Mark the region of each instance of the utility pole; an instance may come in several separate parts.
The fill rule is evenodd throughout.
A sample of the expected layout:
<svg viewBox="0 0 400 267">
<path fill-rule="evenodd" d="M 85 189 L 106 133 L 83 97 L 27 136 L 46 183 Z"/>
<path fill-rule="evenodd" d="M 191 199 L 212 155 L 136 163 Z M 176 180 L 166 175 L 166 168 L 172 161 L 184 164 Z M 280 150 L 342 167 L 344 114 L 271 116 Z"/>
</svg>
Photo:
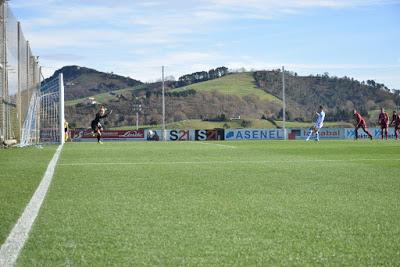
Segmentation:
<svg viewBox="0 0 400 267">
<path fill-rule="evenodd" d="M 4 111 L 5 113 L 5 108 L 3 100 L 4 98 L 5 85 L 4 81 L 5 63 L 4 53 L 5 47 L 3 47 L 3 44 L 5 44 L 5 37 L 4 39 L 5 32 L 4 30 L 5 26 L 4 5 L 4 1 L 6 0 L 0 0 L 0 9 L 1 21 L 0 26 L 1 24 L 2 28 L 0 31 L 2 33 L 0 44 L 1 44 L 0 51 L 0 60 L 1 58 L 0 67 L 1 71 L 0 78 L 1 76 L 0 87 L 0 97 L 2 100 L 0 104 L 0 114 L 1 118 L 0 127 L 0 138 L 4 138 L 4 140 L 6 139 L 5 132 L 5 121 L 4 117 L 5 117 Z"/>
<path fill-rule="evenodd" d="M 2 23 L 1 27 L 2 25 L 1 33 L 2 31 L 1 42 L 2 44 L 0 53 L 2 69 L 1 70 L 1 84 L 2 88 L 1 93 L 2 103 L 0 103 L 1 107 L 1 111 L 0 113 L 2 116 L 1 129 L 0 134 L 6 141 L 7 137 L 6 114 L 7 114 L 6 107 L 4 100 L 6 97 L 8 88 L 7 87 L 7 60 L 6 55 L 7 57 L 6 36 L 6 5 L 4 0 L 0 0 L 1 15 Z"/>
<path fill-rule="evenodd" d="M 59 76 L 59 94 L 60 98 L 59 109 L 60 109 L 59 116 L 59 120 L 60 126 L 59 124 L 60 130 L 60 143 L 62 146 L 65 142 L 64 123 L 65 118 L 64 109 L 64 86 L 63 73 L 60 73 Z M 39 87 L 38 94 L 40 97 L 40 89 Z M 40 71 L 39 73 L 39 83 L 40 81 Z M 36 140 L 39 140 L 39 136 L 38 139 Z"/>
<path fill-rule="evenodd" d="M 22 88 L 21 75 L 22 70 L 20 62 L 21 62 L 21 34 L 22 34 L 20 21 L 17 22 L 18 36 L 18 41 L 17 45 L 18 49 L 18 89 L 17 106 L 17 112 L 19 127 L 19 140 L 21 140 L 22 126 L 22 105 L 21 94 Z"/>
<path fill-rule="evenodd" d="M 282 89 L 283 97 L 282 95 L 283 105 L 283 125 L 282 123 L 284 139 L 285 141 L 287 137 L 286 130 L 286 109 L 285 92 L 285 73 L 284 66 L 282 66 L 282 83 L 283 87 Z"/>
<path fill-rule="evenodd" d="M 165 90 L 164 73 L 164 66 L 162 66 L 162 120 L 163 136 L 163 140 L 166 141 L 166 137 L 165 120 Z"/>
<path fill-rule="evenodd" d="M 133 107 L 133 111 L 136 112 L 136 130 L 140 129 L 139 128 L 139 114 L 142 110 L 142 106 L 140 101 L 139 101 L 138 97 L 135 97 L 135 101 Z"/>
</svg>

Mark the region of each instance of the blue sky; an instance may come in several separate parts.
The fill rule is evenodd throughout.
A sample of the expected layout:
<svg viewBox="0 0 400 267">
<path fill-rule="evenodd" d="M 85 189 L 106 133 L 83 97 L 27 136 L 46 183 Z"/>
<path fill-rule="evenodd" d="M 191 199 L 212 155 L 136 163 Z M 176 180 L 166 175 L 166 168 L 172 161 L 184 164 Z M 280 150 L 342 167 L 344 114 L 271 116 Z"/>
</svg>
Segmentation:
<svg viewBox="0 0 400 267">
<path fill-rule="evenodd" d="M 9 4 L 22 25 L 25 36 L 30 42 L 34 53 L 39 56 L 44 75 L 49 76 L 57 69 L 65 65 L 81 65 L 146 81 L 159 80 L 161 66 L 166 65 L 166 74 L 177 78 L 181 75 L 224 65 L 231 69 L 272 69 L 285 65 L 286 69 L 305 75 L 327 72 L 331 75 L 353 77 L 360 80 L 373 79 L 390 87 L 400 89 L 400 0 L 228 0 L 145 1 L 125 0 L 37 0 L 33 1 L 13 0 Z"/>
</svg>

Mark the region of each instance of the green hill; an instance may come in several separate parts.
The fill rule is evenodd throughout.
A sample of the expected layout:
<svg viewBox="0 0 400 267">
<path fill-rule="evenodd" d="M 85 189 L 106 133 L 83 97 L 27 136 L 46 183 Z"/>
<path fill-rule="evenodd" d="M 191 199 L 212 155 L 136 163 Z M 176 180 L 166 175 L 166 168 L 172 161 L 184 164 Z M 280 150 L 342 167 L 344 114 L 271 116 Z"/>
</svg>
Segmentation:
<svg viewBox="0 0 400 267">
<path fill-rule="evenodd" d="M 166 119 L 172 128 L 210 128 L 227 127 L 238 128 L 242 127 L 259 128 L 271 127 L 268 120 L 272 122 L 281 120 L 283 116 L 281 96 L 282 92 L 282 74 L 280 70 L 261 71 L 238 73 L 229 73 L 226 68 L 221 67 L 213 70 L 197 72 L 179 77 L 176 81 L 166 81 Z M 63 72 L 66 79 L 66 116 L 72 127 L 86 127 L 93 117 L 98 107 L 90 103 L 88 97 L 92 97 L 97 103 L 105 104 L 108 108 L 114 110 L 113 116 L 107 121 L 106 128 L 134 125 L 136 118 L 134 108 L 137 103 L 141 104 L 143 109 L 140 115 L 140 125 L 159 125 L 162 120 L 162 113 L 161 82 L 149 83 L 144 83 L 130 78 L 76 66 L 63 67 L 59 72 Z M 286 98 L 287 103 L 286 116 L 288 127 L 308 127 L 309 123 L 302 123 L 312 120 L 317 107 L 321 104 L 326 108 L 326 126 L 337 121 L 342 122 L 339 126 L 351 126 L 352 116 L 352 111 L 355 107 L 366 117 L 370 126 L 376 124 L 376 110 L 382 106 L 391 111 L 400 101 L 399 91 L 390 91 L 387 87 L 372 80 L 358 81 L 348 77 L 332 77 L 326 74 L 322 75 L 301 76 L 286 70 L 287 91 Z M 233 122 L 210 123 L 223 118 L 240 117 L 247 121 Z M 272 126 L 280 126 L 278 122 Z"/>
<path fill-rule="evenodd" d="M 190 90 L 194 90 L 197 92 L 216 92 L 221 94 L 241 97 L 248 96 L 254 96 L 263 101 L 273 102 L 279 104 L 283 103 L 280 99 L 258 88 L 255 83 L 252 73 L 236 73 L 234 74 L 230 74 L 217 79 L 197 83 L 186 86 L 175 88 L 167 88 L 167 95 L 178 95 L 179 92 L 184 92 Z M 134 87 L 120 89 L 98 94 L 91 95 L 90 97 L 94 98 L 98 103 L 105 103 L 117 99 L 117 95 L 139 90 L 144 90 L 149 86 L 146 84 L 142 84 Z M 79 103 L 83 103 L 88 99 L 86 97 L 66 101 L 67 106 L 75 105 Z"/>
<path fill-rule="evenodd" d="M 279 112 L 281 101 L 276 97 L 256 87 L 251 73 L 235 73 L 211 80 L 195 83 L 182 87 L 176 88 L 177 82 L 166 82 L 166 102 L 167 122 L 191 121 L 190 128 L 212 128 L 223 127 L 224 123 L 217 125 L 204 126 L 208 122 L 193 125 L 193 121 L 200 121 L 213 120 L 220 115 L 224 115 L 228 118 L 240 116 L 259 120 L 264 114 L 272 115 Z M 115 117 L 108 127 L 117 127 L 125 125 L 132 125 L 136 119 L 133 110 L 133 103 L 137 97 L 144 108 L 140 118 L 142 124 L 156 124 L 161 122 L 161 83 L 143 84 L 135 86 L 101 93 L 89 96 L 99 104 L 104 104 L 115 111 Z M 84 126 L 96 110 L 96 106 L 91 104 L 87 97 L 66 101 L 66 113 L 73 126 L 79 127 Z M 266 121 L 258 127 L 271 127 L 271 124 Z M 232 127 L 237 128 L 241 125 L 233 123 Z M 88 78 L 79 77 L 80 80 Z"/>
<path fill-rule="evenodd" d="M 376 110 L 383 107 L 389 110 L 396 109 L 397 103 L 400 103 L 400 91 L 387 88 L 384 84 L 378 83 L 372 80 L 362 81 L 358 81 L 349 77 L 340 77 L 330 76 L 326 73 L 322 75 L 318 75 L 300 76 L 293 72 L 285 71 L 286 89 L 286 97 L 288 109 L 288 119 L 298 118 L 309 119 L 319 105 L 323 105 L 328 111 L 330 117 L 327 119 L 336 121 L 343 120 L 352 120 L 353 113 L 353 109 L 357 109 L 372 123 L 376 123 L 375 113 L 368 117 L 370 111 Z M 258 88 L 273 95 L 278 96 L 282 94 L 282 73 L 279 69 L 274 71 L 257 71 L 253 73 Z M 299 117 L 298 112 L 293 110 L 295 108 L 306 113 Z"/>
<path fill-rule="evenodd" d="M 114 74 L 101 72 L 93 69 L 77 66 L 66 66 L 54 72 L 53 76 L 43 82 L 51 79 L 61 73 L 63 73 L 65 86 L 65 100 L 73 100 L 96 95 L 129 87 L 137 86 L 143 84 L 140 81 Z"/>
<path fill-rule="evenodd" d="M 248 96 L 252 95 L 260 98 L 260 100 L 272 102 L 281 103 L 281 100 L 274 96 L 258 88 L 252 73 L 242 73 L 230 74 L 217 79 L 207 81 L 193 84 L 172 90 L 172 92 L 178 92 L 187 90 L 192 89 L 198 91 L 208 91 L 210 92 L 215 91 L 223 94 L 230 95 L 235 95 L 241 97 Z"/>
</svg>

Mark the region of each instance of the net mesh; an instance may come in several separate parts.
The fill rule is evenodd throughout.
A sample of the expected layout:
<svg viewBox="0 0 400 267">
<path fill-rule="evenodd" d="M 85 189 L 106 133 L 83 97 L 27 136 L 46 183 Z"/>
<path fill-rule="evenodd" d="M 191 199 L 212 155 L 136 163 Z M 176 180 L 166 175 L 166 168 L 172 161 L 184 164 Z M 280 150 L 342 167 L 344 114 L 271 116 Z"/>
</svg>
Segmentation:
<svg viewBox="0 0 400 267">
<path fill-rule="evenodd" d="M 34 144 L 38 142 L 38 131 L 39 127 L 38 122 L 38 113 L 40 101 L 37 100 L 39 99 L 36 90 L 32 95 L 31 99 L 22 129 L 21 134 L 21 139 L 20 146 L 23 147 L 28 146 Z"/>
<path fill-rule="evenodd" d="M 62 80 L 62 76 L 60 75 L 42 84 L 40 92 L 40 142 L 45 143 L 60 143 L 62 137 L 60 133 L 62 129 L 60 129 L 62 121 L 62 117 L 60 110 L 60 102 L 61 98 L 60 93 L 60 86 L 63 82 Z"/>
<path fill-rule="evenodd" d="M 56 97 L 60 97 L 59 93 L 48 93 L 44 94 L 40 89 L 41 81 L 41 73 L 37 58 L 33 54 L 28 41 L 25 38 L 21 26 L 8 5 L 5 1 L 0 1 L 0 140 L 15 140 L 23 146 L 41 141 L 40 136 L 40 128 L 42 123 L 47 126 L 53 124 L 39 118 L 43 113 L 49 120 L 56 115 L 48 115 L 52 112 L 56 114 L 57 110 L 56 106 L 59 101 Z M 52 138 L 52 142 L 56 139 Z"/>
</svg>

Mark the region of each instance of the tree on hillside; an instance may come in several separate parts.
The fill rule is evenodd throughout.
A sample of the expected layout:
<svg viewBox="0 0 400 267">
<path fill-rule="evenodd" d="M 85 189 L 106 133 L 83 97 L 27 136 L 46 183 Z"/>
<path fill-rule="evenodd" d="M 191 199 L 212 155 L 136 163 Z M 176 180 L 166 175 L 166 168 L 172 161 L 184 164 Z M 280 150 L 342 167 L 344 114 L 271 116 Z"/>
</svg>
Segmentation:
<svg viewBox="0 0 400 267">
<path fill-rule="evenodd" d="M 175 84 L 175 87 L 180 87 L 185 86 L 196 83 L 214 79 L 219 78 L 228 74 L 228 68 L 224 67 L 220 67 L 218 68 L 209 70 L 208 72 L 204 71 L 194 73 L 181 76 Z"/>
<path fill-rule="evenodd" d="M 370 79 L 366 83 L 360 82 L 348 77 L 339 78 L 335 77 L 329 77 L 328 73 L 314 76 L 310 75 L 306 77 L 292 75 L 289 71 L 286 76 L 287 86 L 286 95 L 287 99 L 293 101 L 296 105 L 300 105 L 301 109 L 308 111 L 309 114 L 313 114 L 314 107 L 321 104 L 329 108 L 333 115 L 332 120 L 339 120 L 349 117 L 345 111 L 354 108 L 367 112 L 369 107 L 378 106 L 384 106 L 387 108 L 393 107 L 396 99 L 394 94 L 385 89 L 388 88 L 382 84 L 376 83 Z M 254 73 L 254 78 L 258 87 L 280 98 L 282 94 L 282 75 L 277 71 L 258 71 Z M 311 120 L 311 116 L 308 116 L 307 120 Z"/>
</svg>

